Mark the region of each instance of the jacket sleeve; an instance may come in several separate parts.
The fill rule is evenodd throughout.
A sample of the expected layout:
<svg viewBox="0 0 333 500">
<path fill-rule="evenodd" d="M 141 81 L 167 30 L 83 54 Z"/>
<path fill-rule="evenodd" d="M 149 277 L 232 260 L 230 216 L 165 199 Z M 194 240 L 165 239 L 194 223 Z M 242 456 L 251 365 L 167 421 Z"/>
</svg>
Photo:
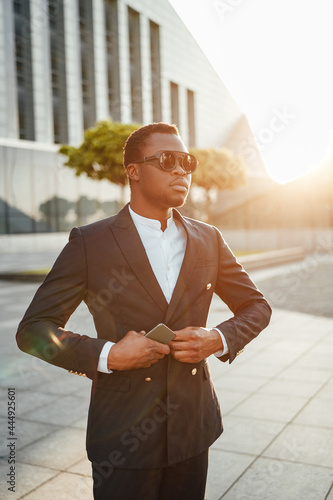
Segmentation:
<svg viewBox="0 0 333 500">
<path fill-rule="evenodd" d="M 69 331 L 64 328 L 69 318 L 84 298 L 87 291 L 87 265 L 83 238 L 79 228 L 74 228 L 70 235 L 69 241 L 57 259 L 52 269 L 36 293 L 19 326 L 16 336 L 18 346 L 21 350 L 44 360 L 52 364 L 83 375 L 93 379 L 96 374 L 100 351 L 107 340 L 93 338 Z"/>
<path fill-rule="evenodd" d="M 221 323 L 217 326 L 224 335 L 229 349 L 229 353 L 219 358 L 222 361 L 227 361 L 232 362 L 240 351 L 266 327 L 269 323 L 272 311 L 270 305 L 242 267 L 237 261 L 235 257 L 223 238 L 220 232 L 216 229 L 218 241 L 219 253 L 219 269 L 217 282 L 215 292 L 227 305 L 234 315 L 233 317 Z"/>
</svg>

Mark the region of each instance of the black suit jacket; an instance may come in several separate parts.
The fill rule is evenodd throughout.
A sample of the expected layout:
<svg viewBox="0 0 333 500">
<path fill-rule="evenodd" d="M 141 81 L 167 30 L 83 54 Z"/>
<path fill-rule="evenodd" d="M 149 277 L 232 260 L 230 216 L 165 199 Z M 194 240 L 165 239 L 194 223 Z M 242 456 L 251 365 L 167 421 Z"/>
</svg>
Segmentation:
<svg viewBox="0 0 333 500">
<path fill-rule="evenodd" d="M 126 206 L 117 215 L 80 228 L 73 228 L 68 243 L 56 261 L 51 271 L 37 292 L 18 328 L 17 341 L 20 349 L 79 375 L 85 375 L 93 380 L 87 432 L 87 449 L 90 460 L 124 468 L 144 468 L 159 467 L 179 462 L 200 453 L 212 444 L 222 431 L 220 410 L 206 360 L 196 364 L 181 363 L 169 355 L 150 368 L 122 371 L 105 374 L 97 372 L 100 351 L 107 340 L 117 342 L 130 330 L 149 330 L 162 321 L 174 331 L 189 326 L 205 326 L 213 293 L 217 293 L 235 315 L 217 326 L 224 333 L 230 352 L 220 360 L 232 362 L 239 351 L 269 323 L 271 310 L 266 300 L 237 261 L 217 229 L 201 222 L 182 217 L 175 209 L 174 214 L 183 224 L 187 233 L 187 246 L 181 271 L 171 300 L 168 304 L 153 273 L 143 246 Z M 66 322 L 81 301 L 85 301 L 93 317 L 98 338 L 93 338 L 64 329 Z"/>
</svg>

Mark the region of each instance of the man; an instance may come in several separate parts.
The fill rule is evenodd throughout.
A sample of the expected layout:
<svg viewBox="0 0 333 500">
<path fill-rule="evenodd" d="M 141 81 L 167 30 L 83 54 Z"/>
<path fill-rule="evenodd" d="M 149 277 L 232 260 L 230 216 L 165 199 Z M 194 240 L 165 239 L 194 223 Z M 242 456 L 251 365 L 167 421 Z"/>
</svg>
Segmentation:
<svg viewBox="0 0 333 500">
<path fill-rule="evenodd" d="M 124 148 L 124 162 L 131 188 L 131 201 L 117 215 L 80 228 L 73 228 L 69 241 L 43 284 L 37 292 L 18 329 L 17 340 L 20 349 L 70 371 L 91 378 L 93 382 L 87 432 L 87 451 L 93 467 L 94 499 L 155 500 L 204 499 L 209 447 L 222 432 L 220 409 L 211 381 L 206 358 L 213 354 L 231 363 L 235 357 L 269 322 L 271 310 L 267 302 L 238 263 L 217 229 L 201 222 L 182 217 L 175 209 L 185 203 L 197 161 L 187 150 L 175 126 L 162 123 L 143 126 L 129 137 Z M 67 320 L 83 299 L 94 318 L 98 339 L 64 330 Z M 228 305 L 234 316 L 211 330 L 205 327 L 213 291 Z M 168 345 L 146 338 L 145 333 L 160 323 L 166 324 L 177 335 Z"/>
</svg>

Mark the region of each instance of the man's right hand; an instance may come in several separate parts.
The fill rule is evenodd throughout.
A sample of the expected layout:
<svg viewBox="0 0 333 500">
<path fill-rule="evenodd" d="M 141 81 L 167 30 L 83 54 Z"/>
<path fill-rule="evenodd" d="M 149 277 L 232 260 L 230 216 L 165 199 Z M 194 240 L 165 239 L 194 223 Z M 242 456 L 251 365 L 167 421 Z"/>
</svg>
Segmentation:
<svg viewBox="0 0 333 500">
<path fill-rule="evenodd" d="M 156 363 L 166 355 L 170 353 L 170 349 L 169 346 L 147 338 L 144 336 L 146 332 L 142 331 L 138 332 L 131 330 L 118 342 L 111 347 L 108 357 L 108 370 L 126 370 L 150 367 L 152 365 Z"/>
</svg>

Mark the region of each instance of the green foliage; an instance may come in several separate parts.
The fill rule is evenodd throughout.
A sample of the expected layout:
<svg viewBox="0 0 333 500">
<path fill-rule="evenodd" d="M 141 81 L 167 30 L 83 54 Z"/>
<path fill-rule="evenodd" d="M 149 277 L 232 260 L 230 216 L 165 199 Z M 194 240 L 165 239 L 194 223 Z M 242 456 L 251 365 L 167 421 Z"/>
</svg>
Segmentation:
<svg viewBox="0 0 333 500">
<path fill-rule="evenodd" d="M 123 166 L 123 147 L 129 135 L 141 125 L 137 124 L 125 124 L 109 120 L 105 120 L 97 123 L 95 127 L 91 127 L 85 131 L 83 143 L 78 148 L 67 145 L 62 145 L 59 150 L 60 153 L 68 157 L 68 159 L 65 165 L 74 169 L 77 176 L 85 173 L 88 177 L 99 180 L 106 179 L 113 183 L 124 187 L 127 183 L 127 178 L 125 170 Z"/>
<path fill-rule="evenodd" d="M 77 176 L 85 173 L 88 177 L 99 180 L 106 179 L 122 187 L 127 184 L 127 178 L 123 163 L 123 147 L 128 136 L 141 125 L 137 124 L 126 124 L 107 120 L 96 123 L 95 127 L 87 129 L 84 134 L 84 142 L 78 147 L 63 144 L 58 151 L 68 158 L 65 165 L 75 170 Z M 203 188 L 208 195 L 210 190 L 233 189 L 245 183 L 245 169 L 241 159 L 228 150 L 224 149 L 198 149 L 194 148 L 190 150 L 198 158 L 199 167 L 192 177 L 193 184 Z"/>
<path fill-rule="evenodd" d="M 210 149 L 212 148 L 202 149 L 193 148 L 189 151 L 196 156 L 199 162 L 199 166 L 192 176 L 192 183 L 204 189 L 208 193 L 212 189 L 219 191 L 225 189 L 234 189 L 246 183 L 246 176 L 245 167 L 241 158 L 236 156 L 230 151 L 226 149 Z"/>
</svg>

